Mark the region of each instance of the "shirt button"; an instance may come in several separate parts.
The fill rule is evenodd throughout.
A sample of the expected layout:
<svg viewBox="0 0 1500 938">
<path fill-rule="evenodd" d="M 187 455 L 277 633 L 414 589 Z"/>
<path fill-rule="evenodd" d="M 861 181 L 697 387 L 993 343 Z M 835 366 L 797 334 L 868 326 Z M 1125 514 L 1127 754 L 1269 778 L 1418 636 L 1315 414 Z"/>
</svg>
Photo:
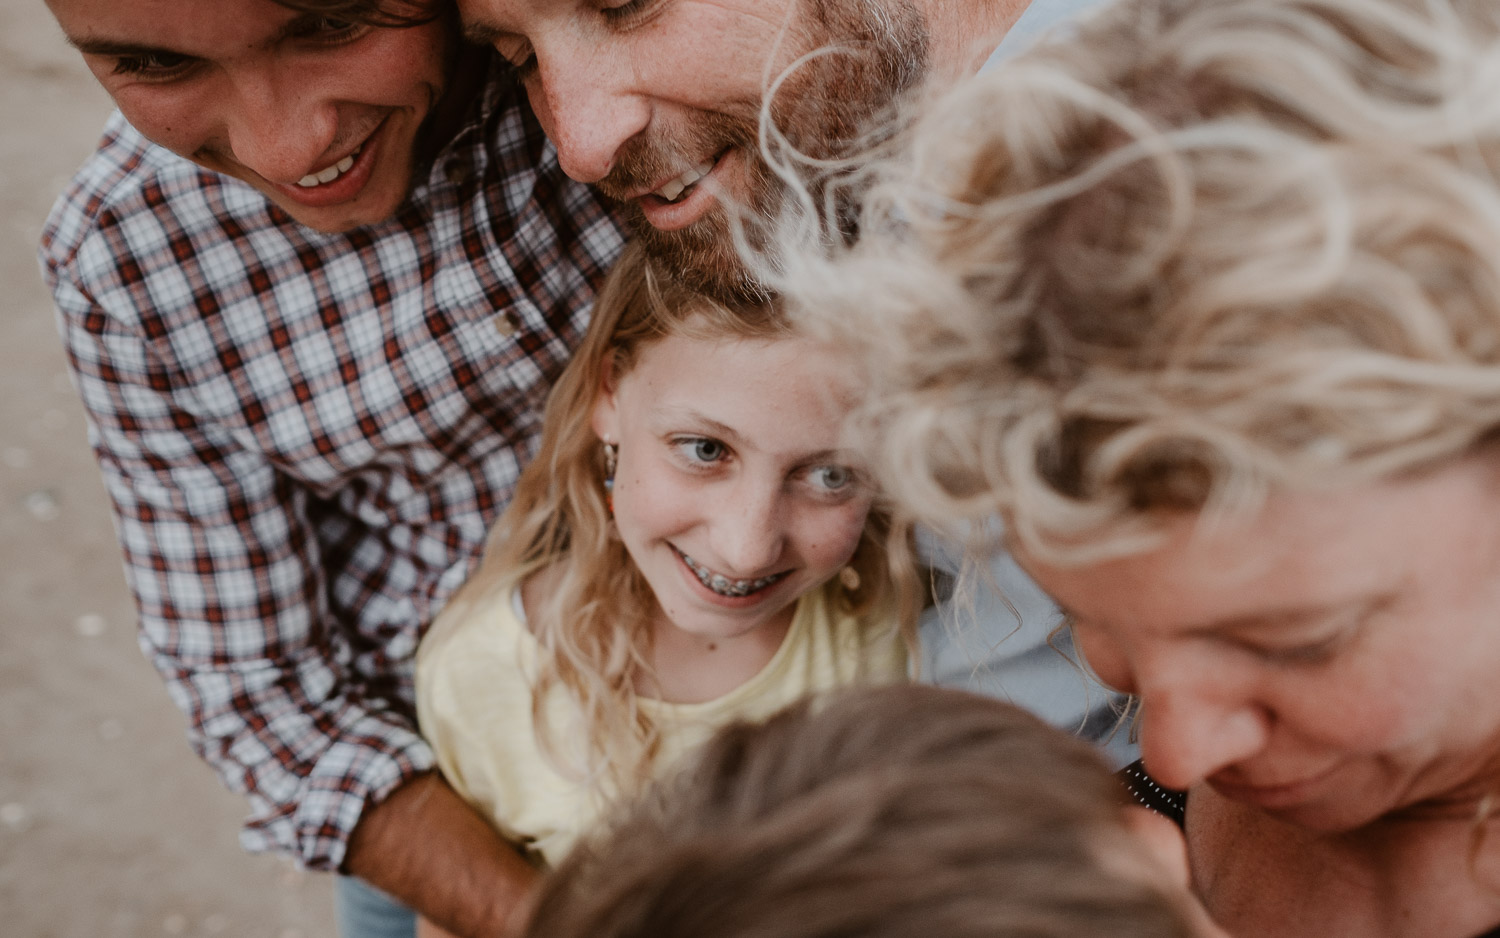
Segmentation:
<svg viewBox="0 0 1500 938">
<path fill-rule="evenodd" d="M 493 320 L 495 329 L 500 336 L 507 338 L 515 334 L 517 330 L 517 326 L 507 314 L 499 314 Z"/>
<path fill-rule="evenodd" d="M 444 169 L 445 176 L 451 184 L 457 185 L 463 183 L 470 176 L 469 167 L 464 159 L 454 159 L 447 163 Z"/>
</svg>

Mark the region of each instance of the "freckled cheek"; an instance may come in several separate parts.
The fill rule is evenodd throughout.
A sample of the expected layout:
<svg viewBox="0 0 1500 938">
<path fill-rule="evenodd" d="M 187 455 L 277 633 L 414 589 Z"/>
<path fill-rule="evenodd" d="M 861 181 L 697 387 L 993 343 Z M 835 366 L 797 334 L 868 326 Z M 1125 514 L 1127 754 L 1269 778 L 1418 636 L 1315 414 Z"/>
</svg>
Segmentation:
<svg viewBox="0 0 1500 938">
<path fill-rule="evenodd" d="M 623 472 L 617 476 L 613 495 L 617 524 L 630 527 L 642 537 L 660 537 L 675 534 L 692 525 L 704 511 L 698 499 L 681 487 L 648 472 Z"/>
<path fill-rule="evenodd" d="M 211 136 L 207 118 L 210 112 L 207 108 L 197 108 L 169 102 L 139 100 L 142 96 L 120 95 L 116 102 L 130 124 L 153 142 L 189 159 L 208 142 Z"/>
<path fill-rule="evenodd" d="M 803 537 L 804 551 L 809 561 L 818 566 L 841 566 L 851 558 L 859 543 L 868 515 L 868 504 L 833 509 L 806 530 Z"/>
</svg>

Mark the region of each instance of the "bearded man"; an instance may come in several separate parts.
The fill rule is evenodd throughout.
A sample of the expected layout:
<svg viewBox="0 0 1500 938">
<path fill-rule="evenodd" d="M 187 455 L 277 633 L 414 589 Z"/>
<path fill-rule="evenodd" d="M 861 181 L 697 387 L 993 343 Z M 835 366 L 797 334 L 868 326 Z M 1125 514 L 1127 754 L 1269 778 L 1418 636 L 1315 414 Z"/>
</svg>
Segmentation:
<svg viewBox="0 0 1500 938">
<path fill-rule="evenodd" d="M 622 206 L 634 233 L 680 278 L 701 289 L 728 295 L 759 290 L 733 243 L 734 222 L 773 219 L 789 190 L 771 163 L 796 166 L 798 179 L 837 178 L 838 157 L 865 145 L 898 100 L 926 83 L 952 83 L 1014 53 L 1051 30 L 1108 0 L 534 0 L 458 0 L 467 39 L 492 46 L 519 69 L 537 117 L 557 147 L 562 168 L 575 180 L 592 183 Z M 1055 606 L 1009 558 L 999 558 L 971 600 L 941 609 L 923 625 L 924 677 L 1006 697 L 1063 727 L 1107 742 L 1122 765 L 1132 754 L 1124 733 L 1114 734 L 1113 701 L 1061 654 L 1071 653 L 1066 633 L 1048 643 L 1061 618 Z M 934 563 L 951 569 L 958 561 L 939 548 Z"/>
<path fill-rule="evenodd" d="M 950 82 L 1099 0 L 593 0 L 458 0 L 467 39 L 496 49 L 520 70 L 535 112 L 559 152 L 561 167 L 575 180 L 591 183 L 625 207 L 635 235 L 689 284 L 723 293 L 754 290 L 736 256 L 725 203 L 767 217 L 786 189 L 763 157 L 762 138 L 781 156 L 814 161 L 836 157 L 888 112 L 895 99 L 926 81 Z"/>
</svg>

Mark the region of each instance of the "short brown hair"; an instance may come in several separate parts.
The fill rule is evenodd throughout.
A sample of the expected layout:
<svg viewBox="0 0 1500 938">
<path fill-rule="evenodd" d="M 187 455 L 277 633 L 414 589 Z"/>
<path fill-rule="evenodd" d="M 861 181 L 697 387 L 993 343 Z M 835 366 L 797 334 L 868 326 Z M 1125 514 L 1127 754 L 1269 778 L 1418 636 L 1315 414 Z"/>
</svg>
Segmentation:
<svg viewBox="0 0 1500 938">
<path fill-rule="evenodd" d="M 837 936 L 957 938 L 1058 937 L 1168 938 L 1193 934 L 1180 904 L 1143 881 L 1118 876 L 1101 863 L 1101 844 L 1122 824 L 1116 782 L 1093 750 L 1008 704 L 954 690 L 907 685 L 846 691 L 823 708 L 804 702 L 761 724 L 738 724 L 720 731 L 694 764 L 635 808 L 610 834 L 578 848 L 545 885 L 527 934 L 531 938 L 830 938 Z"/>
<path fill-rule="evenodd" d="M 427 24 L 451 11 L 453 7 L 451 0 L 275 0 L 278 4 L 297 11 L 322 15 L 330 18 L 388 28 L 399 28 Z"/>
</svg>

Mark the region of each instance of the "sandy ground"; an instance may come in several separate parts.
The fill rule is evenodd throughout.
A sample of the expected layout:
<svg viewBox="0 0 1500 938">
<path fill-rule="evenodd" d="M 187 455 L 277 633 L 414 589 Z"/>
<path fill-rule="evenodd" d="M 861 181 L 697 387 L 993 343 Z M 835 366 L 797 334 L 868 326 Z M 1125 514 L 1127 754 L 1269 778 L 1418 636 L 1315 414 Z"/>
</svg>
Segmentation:
<svg viewBox="0 0 1500 938">
<path fill-rule="evenodd" d="M 183 722 L 135 645 L 132 607 L 123 584 L 106 502 L 86 441 L 83 416 L 66 376 L 49 301 L 34 260 L 35 244 L 50 203 L 93 145 L 109 106 L 75 53 L 67 48 L 41 0 L 0 0 L 0 595 L 5 621 L 0 630 L 0 934 L 12 938 L 133 938 L 149 936 L 231 936 L 297 938 L 332 935 L 331 885 L 327 876 L 298 873 L 285 860 L 243 854 L 236 839 L 245 804 L 222 788 L 184 743 Z"/>
</svg>

